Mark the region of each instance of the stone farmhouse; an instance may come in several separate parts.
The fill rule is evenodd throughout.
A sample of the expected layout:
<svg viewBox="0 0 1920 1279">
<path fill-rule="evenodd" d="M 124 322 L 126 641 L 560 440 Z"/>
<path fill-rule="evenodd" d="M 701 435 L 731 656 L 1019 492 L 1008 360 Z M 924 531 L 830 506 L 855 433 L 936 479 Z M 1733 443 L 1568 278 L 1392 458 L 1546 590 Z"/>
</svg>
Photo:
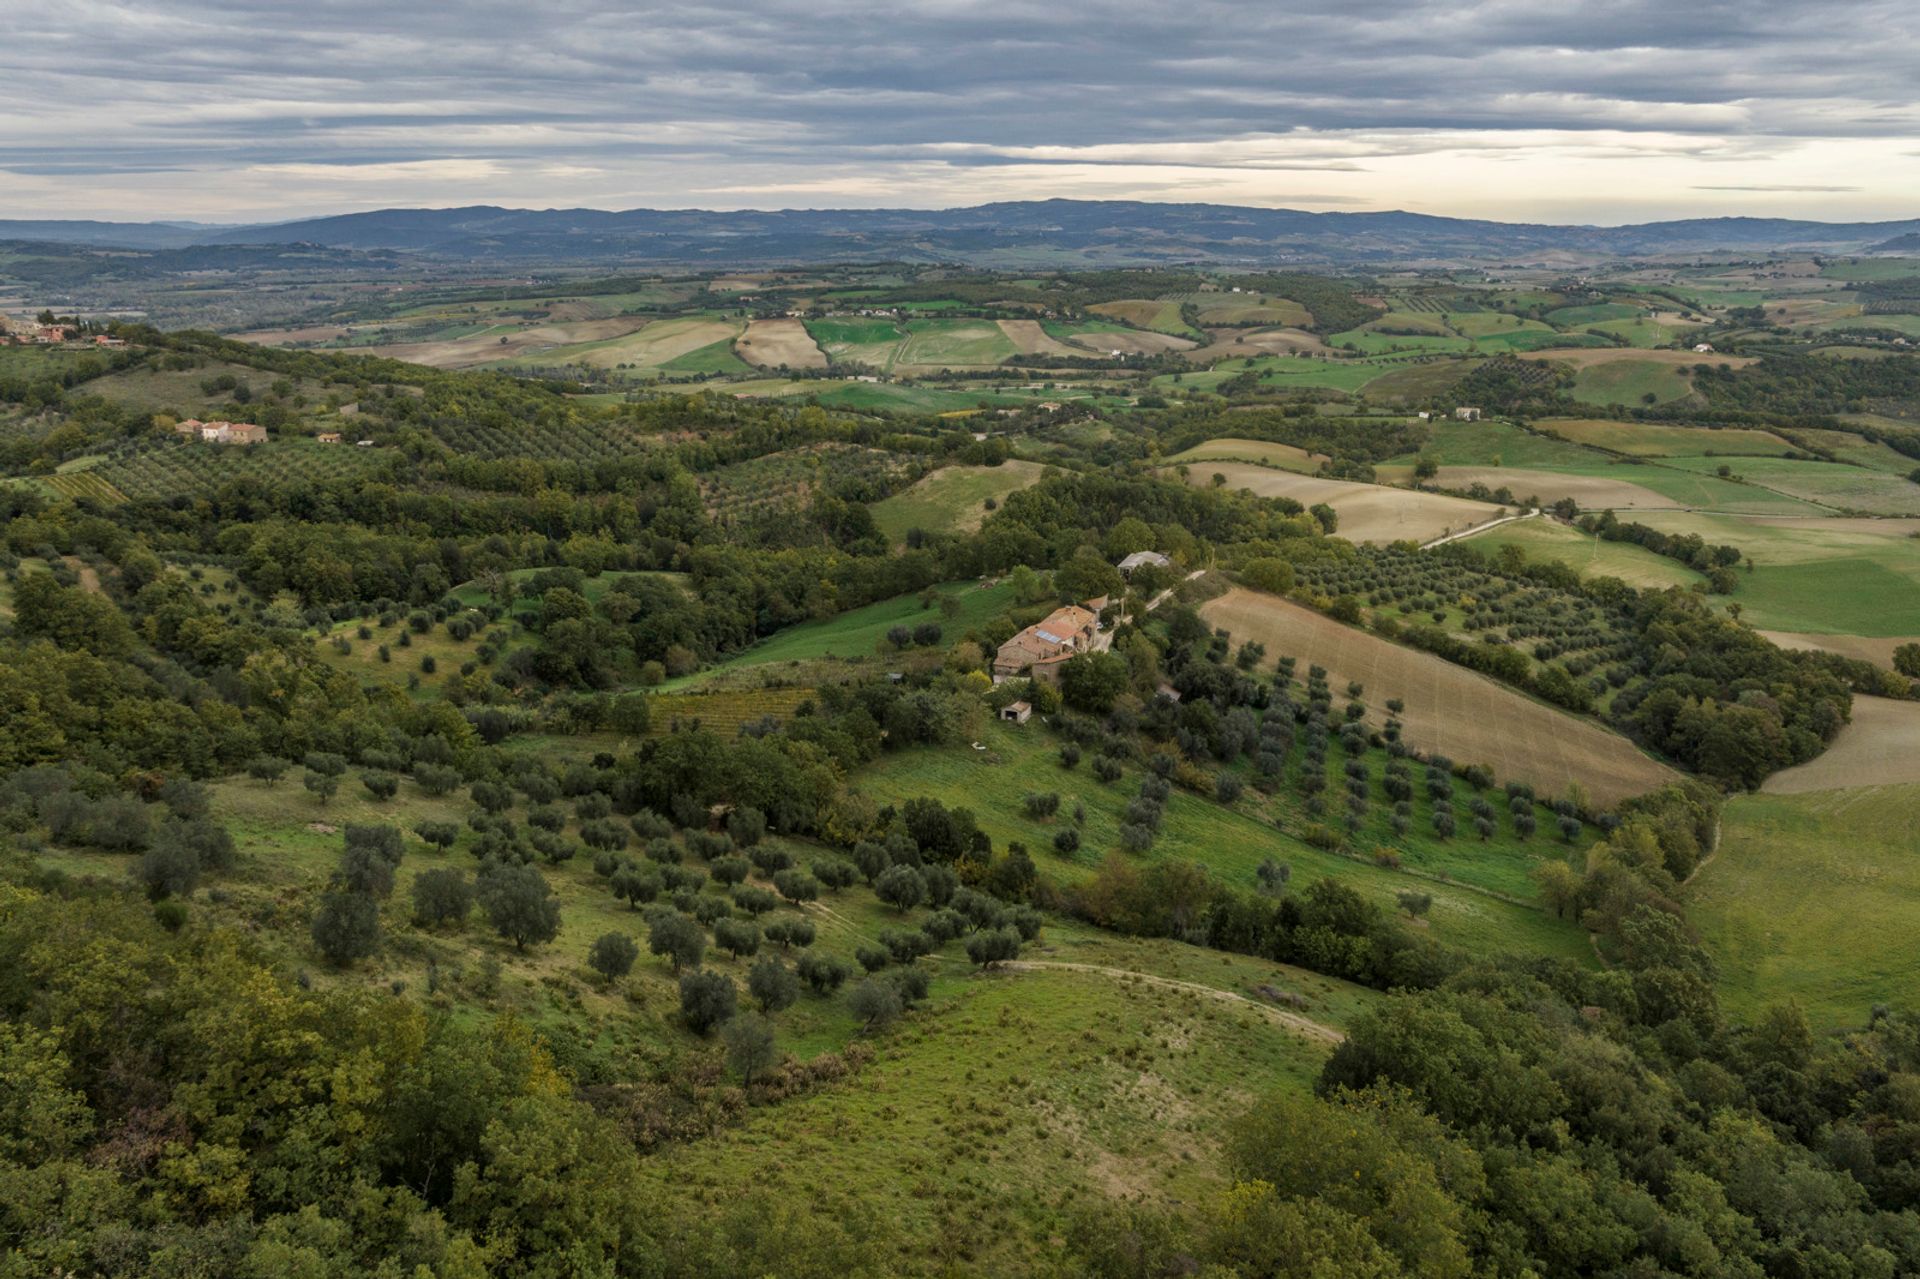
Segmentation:
<svg viewBox="0 0 1920 1279">
<path fill-rule="evenodd" d="M 1048 683 L 1058 683 L 1060 665 L 1074 657 L 1093 650 L 1098 632 L 1098 611 L 1085 607 L 1070 605 L 1057 609 L 1039 622 L 1022 630 L 999 647 L 993 663 L 994 679 L 998 681 L 1026 675 Z"/>
</svg>

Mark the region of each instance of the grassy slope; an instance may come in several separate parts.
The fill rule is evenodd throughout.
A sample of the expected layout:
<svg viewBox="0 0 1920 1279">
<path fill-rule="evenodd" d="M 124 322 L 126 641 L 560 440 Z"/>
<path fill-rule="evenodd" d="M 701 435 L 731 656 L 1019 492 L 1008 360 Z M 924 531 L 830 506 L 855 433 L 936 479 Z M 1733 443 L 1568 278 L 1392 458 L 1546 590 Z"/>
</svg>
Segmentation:
<svg viewBox="0 0 1920 1279">
<path fill-rule="evenodd" d="M 790 627 L 704 671 L 666 683 L 664 691 L 694 687 L 745 668 L 809 661 L 826 657 L 853 659 L 873 657 L 890 627 L 901 624 L 912 626 L 928 621 L 938 622 L 950 639 L 997 616 L 1016 602 L 1010 584 L 1002 583 L 984 589 L 976 582 L 947 583 L 935 589 L 942 595 L 958 600 L 960 610 L 949 618 L 940 607 L 922 608 L 917 594 L 903 595 L 833 617 Z"/>
<path fill-rule="evenodd" d="M 1115 937 L 1055 919 L 1021 957 L 1032 969 L 983 975 L 953 942 L 923 962 L 936 975 L 928 1004 L 890 1029 L 865 1034 L 840 997 L 803 996 L 775 1018 L 780 1048 L 804 1061 L 863 1042 L 874 1054 L 864 1069 L 779 1104 L 750 1106 L 700 1140 L 677 1143 L 644 1160 L 642 1173 L 668 1198 L 718 1203 L 748 1176 L 795 1194 L 851 1201 L 909 1224 L 895 1271 L 934 1274 L 957 1248 L 1006 1272 L 1054 1236 L 1074 1202 L 1119 1191 L 1191 1201 L 1226 1184 L 1219 1144 L 1229 1119 L 1274 1085 L 1308 1088 L 1328 1053 L 1328 1031 L 1294 1025 L 1262 998 L 1262 987 L 1301 997 L 1300 1015 L 1335 1031 L 1381 995 L 1298 969 L 1169 942 Z M 434 800 L 407 784 L 400 799 L 376 804 L 351 784 L 323 808 L 291 782 L 226 781 L 214 787 L 214 812 L 235 831 L 239 864 L 191 901 L 192 923 L 245 927 L 286 966 L 318 985 L 350 985 L 426 1001 L 458 1020 L 513 1014 L 547 1039 L 562 1067 L 582 1082 L 616 1081 L 654 1072 L 718 1077 L 719 1040 L 697 1040 L 678 1023 L 676 978 L 662 959 L 645 954 L 643 916 L 614 899 L 583 858 L 541 870 L 562 905 L 562 931 L 552 943 L 517 951 L 476 916 L 464 926 L 427 930 L 408 921 L 409 884 L 421 870 L 475 865 L 463 846 L 440 854 L 410 839 L 395 895 L 384 905 L 382 952 L 342 972 L 321 964 L 306 937 L 308 913 L 340 855 L 339 827 L 351 821 L 459 820 L 469 806 L 463 796 Z M 917 925 L 925 909 L 901 916 L 858 886 L 804 908 L 819 932 L 813 949 L 848 959 L 886 928 Z M 643 954 L 630 977 L 606 984 L 584 967 L 591 940 L 610 930 L 635 936 Z M 44 865 L 70 875 L 124 880 L 130 858 L 60 851 L 43 854 Z M 751 962 L 710 950 L 704 964 L 743 985 Z M 791 845 L 803 865 L 822 850 Z"/>
<path fill-rule="evenodd" d="M 1572 397 L 1583 402 L 1599 405 L 1617 404 L 1638 405 L 1651 394 L 1657 403 L 1681 398 L 1691 393 L 1691 385 L 1682 369 L 1671 364 L 1636 360 L 1621 360 L 1587 367 L 1579 371 L 1571 391 Z"/>
<path fill-rule="evenodd" d="M 1505 524 L 1469 539 L 1474 548 L 1492 555 L 1505 545 L 1516 545 L 1532 560 L 1557 560 L 1576 570 L 1584 577 L 1613 576 L 1635 586 L 1661 589 L 1671 586 L 1689 586 L 1702 579 L 1702 575 L 1676 562 L 1629 543 L 1604 542 L 1553 520 L 1537 519 Z"/>
<path fill-rule="evenodd" d="M 987 499 L 1002 500 L 1010 493 L 1037 481 L 1043 468 L 1036 463 L 1013 460 L 998 466 L 948 466 L 932 473 L 908 489 L 870 507 L 879 529 L 896 542 L 904 539 L 908 531 L 916 527 L 931 532 L 975 531 L 985 514 L 984 503 Z"/>
<path fill-rule="evenodd" d="M 1699 872 L 1686 893 L 1691 917 L 1722 967 L 1722 1000 L 1738 1014 L 1789 998 L 1799 1000 L 1817 1027 L 1862 1024 L 1874 1002 L 1903 999 L 1920 987 L 1920 952 L 1912 944 L 1913 921 L 1920 916 L 1920 862 L 1913 857 L 1912 832 L 1920 822 L 1920 785 L 1817 792 L 1792 796 L 1742 795 L 1728 802 L 1720 853 Z"/>
<path fill-rule="evenodd" d="M 1058 741 L 1033 724 L 1018 729 L 991 724 L 980 739 L 986 751 L 920 750 L 887 756 L 857 777 L 858 785 L 882 803 L 928 795 L 972 810 L 998 844 L 1016 840 L 1027 845 L 1046 876 L 1067 883 L 1090 876 L 1107 850 L 1117 847 L 1122 811 L 1138 792 L 1139 771 L 1131 768 L 1118 783 L 1103 786 L 1084 765 L 1070 772 L 1057 766 Z M 1520 950 L 1590 958 L 1583 937 L 1540 911 L 1467 888 L 1310 847 L 1256 816 L 1263 806 L 1251 790 L 1235 809 L 1175 789 L 1167 804 L 1164 827 L 1148 858 L 1195 861 L 1239 888 L 1252 887 L 1255 870 L 1267 857 L 1291 865 L 1296 886 L 1327 875 L 1346 881 L 1387 911 L 1395 908 L 1395 893 L 1409 889 L 1433 893 L 1432 926 L 1439 939 L 1477 951 Z M 1531 853 L 1485 850 L 1472 838 L 1454 838 L 1444 855 L 1415 849 L 1406 864 L 1523 892 Z M 1086 805 L 1081 849 L 1069 858 L 1051 851 L 1052 834 L 1067 823 L 1076 804 Z M 1042 823 L 1025 818 L 1021 800 L 1031 791 L 1057 791 L 1062 797 L 1060 817 Z M 1544 855 L 1554 846 L 1538 835 L 1535 847 Z M 1387 806 L 1377 799 L 1373 816 L 1383 818 Z"/>
<path fill-rule="evenodd" d="M 1738 545 L 1757 565 L 1752 573 L 1743 572 L 1735 598 L 1742 606 L 1744 620 L 1761 629 L 1875 636 L 1920 635 L 1920 558 L 1902 526 L 1879 521 L 1766 522 L 1705 513 L 1636 512 L 1637 520 L 1669 532 L 1696 532 L 1711 542 Z"/>
</svg>

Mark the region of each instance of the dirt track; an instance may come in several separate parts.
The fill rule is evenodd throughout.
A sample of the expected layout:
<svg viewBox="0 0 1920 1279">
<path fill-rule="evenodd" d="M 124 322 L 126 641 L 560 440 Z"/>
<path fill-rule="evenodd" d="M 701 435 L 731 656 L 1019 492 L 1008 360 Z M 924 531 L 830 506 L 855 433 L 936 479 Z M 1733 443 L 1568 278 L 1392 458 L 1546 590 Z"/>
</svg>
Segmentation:
<svg viewBox="0 0 1920 1279">
<path fill-rule="evenodd" d="M 1252 1008 L 1276 1023 L 1295 1031 L 1307 1038 L 1333 1046 L 1343 1042 L 1345 1037 L 1339 1030 L 1296 1013 L 1233 992 L 1188 981 L 1124 969 L 1066 961 L 1012 960 L 1000 966 L 1015 971 L 1051 969 L 1101 974 L 1120 980 L 1133 980 L 1167 989 L 1196 994 L 1208 998 Z"/>
</svg>

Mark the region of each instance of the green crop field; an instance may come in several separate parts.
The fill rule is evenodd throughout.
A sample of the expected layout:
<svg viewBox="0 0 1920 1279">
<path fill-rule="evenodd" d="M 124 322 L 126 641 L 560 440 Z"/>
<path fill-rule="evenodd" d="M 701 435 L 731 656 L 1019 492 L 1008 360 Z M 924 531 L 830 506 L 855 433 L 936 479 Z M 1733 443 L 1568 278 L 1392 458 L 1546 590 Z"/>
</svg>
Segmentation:
<svg viewBox="0 0 1920 1279">
<path fill-rule="evenodd" d="M 1579 443 L 1635 456 L 1650 457 L 1698 457 L 1724 455 L 1755 456 L 1781 455 L 1796 450 L 1793 444 L 1769 431 L 1743 428 L 1703 428 L 1672 426 L 1649 423 L 1588 419 L 1545 419 L 1535 424 L 1540 430 Z"/>
<path fill-rule="evenodd" d="M 896 357 L 896 364 L 926 367 L 979 367 L 996 365 L 1015 354 L 1014 344 L 993 321 L 963 319 L 943 320 L 916 320 L 907 322 L 908 335 Z"/>
<path fill-rule="evenodd" d="M 750 373 L 753 369 L 735 354 L 732 339 L 723 339 L 670 359 L 660 366 L 661 371 L 669 373 Z"/>
<path fill-rule="evenodd" d="M 1434 424 L 1430 441 L 1418 455 L 1448 466 L 1505 466 L 1583 474 L 1612 473 L 1610 459 L 1578 445 L 1526 431 L 1504 421 L 1485 419 L 1477 422 L 1439 421 Z M 1416 460 L 1416 455 L 1402 455 L 1391 463 L 1409 464 Z"/>
<path fill-rule="evenodd" d="M 1920 338 L 1920 315 L 1900 313 L 1851 316 L 1818 322 L 1810 327 L 1815 331 L 1827 333 L 1843 333 L 1853 330 L 1872 329 L 1893 330 L 1913 338 Z"/>
<path fill-rule="evenodd" d="M 806 328 L 832 362 L 838 364 L 860 364 L 883 370 L 890 369 L 906 333 L 890 319 L 866 317 L 834 317 L 806 321 Z"/>
<path fill-rule="evenodd" d="M 1549 324 L 1565 328 L 1582 328 L 1608 321 L 1628 320 L 1637 318 L 1643 314 L 1641 308 L 1619 303 L 1600 303 L 1596 304 L 1563 307 L 1549 312 L 1544 317 Z"/>
<path fill-rule="evenodd" d="M 1403 399 L 1418 402 L 1428 398 L 1448 394 L 1455 385 L 1484 362 L 1476 358 L 1444 358 L 1430 361 L 1402 361 L 1389 368 L 1378 377 L 1365 384 L 1366 395 L 1373 400 Z"/>
<path fill-rule="evenodd" d="M 1820 1028 L 1863 1024 L 1873 1004 L 1904 999 L 1920 987 L 1920 948 L 1913 946 L 1913 922 L 1920 909 L 1920 860 L 1914 857 L 1912 832 L 1920 823 L 1920 786 L 1908 785 L 1811 792 L 1797 795 L 1742 795 L 1727 803 L 1720 853 L 1698 873 L 1686 892 L 1690 916 L 1721 967 L 1721 997 L 1732 1011 L 1748 1013 L 1789 998 L 1798 1001 Z"/>
<path fill-rule="evenodd" d="M 1735 599 L 1742 604 L 1744 620 L 1760 629 L 1874 636 L 1920 635 L 1920 560 L 1911 531 L 1920 530 L 1920 522 L 1862 519 L 1767 520 L 1704 512 L 1636 512 L 1637 520 L 1670 533 L 1696 533 L 1710 542 L 1737 545 L 1756 564 L 1753 573 L 1743 571 Z"/>
<path fill-rule="evenodd" d="M 1045 468 L 1034 462 L 1011 460 L 994 467 L 950 466 L 933 472 L 909 488 L 870 507 L 879 529 L 896 542 L 903 540 L 911 529 L 945 533 L 977 531 L 989 499 L 995 502 L 1037 480 Z"/>
<path fill-rule="evenodd" d="M 1702 575 L 1679 563 L 1632 544 L 1604 541 L 1551 519 L 1532 519 L 1505 524 L 1468 539 L 1468 544 L 1491 555 L 1508 545 L 1517 546 L 1531 560 L 1561 561 L 1585 577 L 1612 576 L 1640 588 L 1662 589 L 1673 586 L 1687 587 L 1703 580 Z"/>
<path fill-rule="evenodd" d="M 1350 349 L 1364 354 L 1466 352 L 1474 348 L 1473 341 L 1447 331 L 1434 322 L 1419 327 L 1410 322 L 1403 325 L 1397 316 L 1393 328 L 1420 328 L 1417 332 L 1381 332 L 1371 326 L 1334 335 L 1327 341 L 1334 347 Z"/>
<path fill-rule="evenodd" d="M 1842 510 L 1899 516 L 1920 515 L 1920 487 L 1900 475 L 1843 464 L 1770 457 L 1749 457 L 1728 460 L 1711 458 L 1674 458 L 1667 464 L 1677 469 L 1701 472 L 1712 471 L 1723 465 L 1730 466 L 1734 474 L 1755 484 L 1792 497 Z"/>
<path fill-rule="evenodd" d="M 1442 846 L 1409 849 L 1405 864 L 1428 871 L 1423 876 L 1308 846 L 1255 816 L 1253 792 L 1233 809 L 1176 789 L 1166 805 L 1164 826 L 1148 858 L 1190 861 L 1240 888 L 1251 887 L 1257 867 L 1268 858 L 1291 865 L 1296 885 L 1328 875 L 1346 882 L 1386 910 L 1393 911 L 1397 892 L 1409 889 L 1433 893 L 1432 926 L 1438 939 L 1477 950 L 1522 950 L 1590 961 L 1577 930 L 1541 911 L 1468 886 L 1469 882 L 1487 882 L 1506 891 L 1525 890 L 1525 876 L 1536 855 L 1554 855 L 1555 844 L 1538 834 L 1530 852 L 1502 846 L 1483 852 L 1477 840 L 1460 836 Z M 1058 742 L 1033 724 L 1016 728 L 994 723 L 982 730 L 983 752 L 918 750 L 889 755 L 857 776 L 858 785 L 878 801 L 897 803 L 922 795 L 971 809 L 995 842 L 1018 841 L 1031 848 L 1044 876 L 1067 883 L 1088 877 L 1107 850 L 1117 848 L 1122 811 L 1138 789 L 1139 770 L 1131 769 L 1114 785 L 1101 784 L 1084 766 L 1068 772 L 1057 761 Z M 1078 803 L 1087 810 L 1080 851 L 1069 858 L 1050 851 L 1050 839 Z M 1061 796 L 1061 816 L 1046 822 L 1027 820 L 1021 807 L 1025 793 L 1056 790 Z M 1451 874 L 1451 883 L 1430 876 Z"/>
</svg>

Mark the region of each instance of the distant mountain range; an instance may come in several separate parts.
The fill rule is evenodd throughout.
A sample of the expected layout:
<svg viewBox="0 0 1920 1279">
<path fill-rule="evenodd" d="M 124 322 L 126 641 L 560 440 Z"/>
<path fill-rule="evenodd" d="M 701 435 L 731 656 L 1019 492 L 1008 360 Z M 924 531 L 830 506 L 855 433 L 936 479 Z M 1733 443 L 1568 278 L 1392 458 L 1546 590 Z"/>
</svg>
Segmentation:
<svg viewBox="0 0 1920 1279">
<path fill-rule="evenodd" d="M 309 244 L 342 250 L 395 252 L 466 261 L 627 262 L 733 265 L 760 263 L 894 260 L 1081 265 L 1205 262 L 1251 265 L 1424 260 L 1516 261 L 1803 249 L 1845 252 L 1904 247 L 1920 236 L 1920 220 L 1844 223 L 1733 217 L 1671 221 L 1619 227 L 1540 225 L 1438 217 L 1403 212 L 1327 213 L 1208 204 L 1051 200 L 997 203 L 950 210 L 800 210 L 721 212 L 693 210 L 523 210 L 484 206 L 450 209 L 391 209 L 266 225 L 212 226 L 202 224 L 0 220 L 0 239 L 159 250 L 196 246 Z"/>
</svg>

